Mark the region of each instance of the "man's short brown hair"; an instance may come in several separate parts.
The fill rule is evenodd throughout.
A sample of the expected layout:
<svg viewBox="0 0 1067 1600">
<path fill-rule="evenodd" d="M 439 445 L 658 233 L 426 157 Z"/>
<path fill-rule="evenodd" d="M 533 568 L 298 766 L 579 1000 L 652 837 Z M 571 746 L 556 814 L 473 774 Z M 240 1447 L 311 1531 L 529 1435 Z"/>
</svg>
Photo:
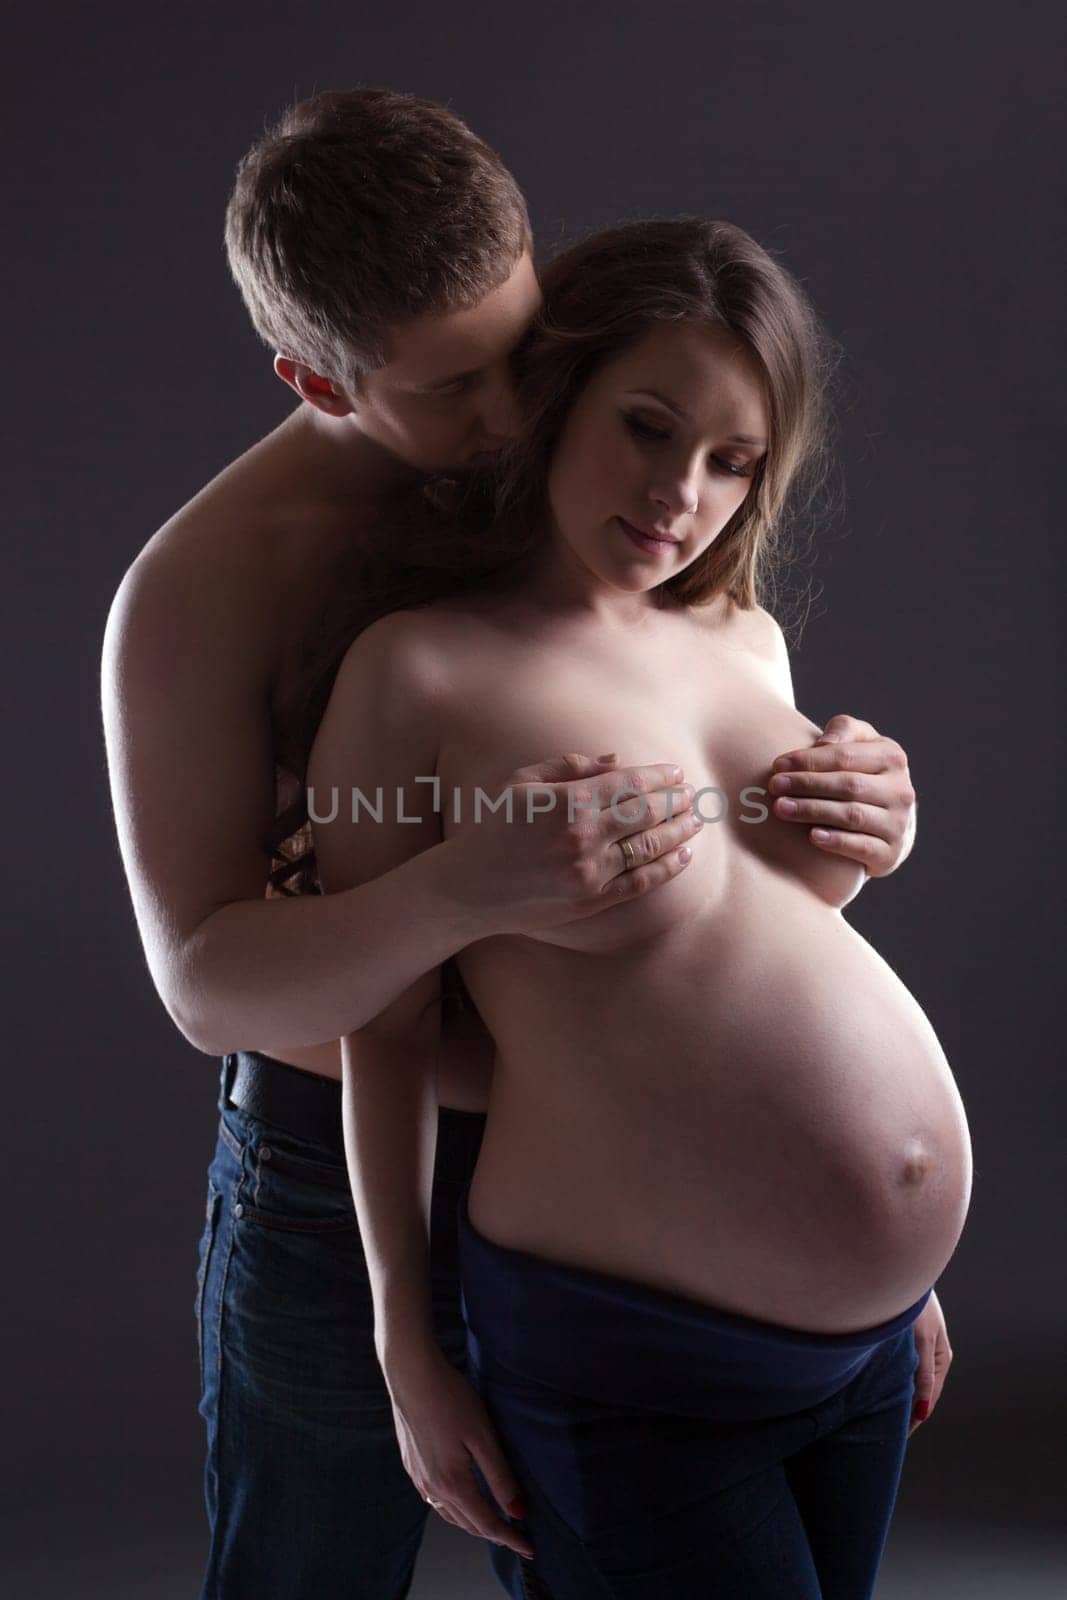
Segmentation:
<svg viewBox="0 0 1067 1600">
<path fill-rule="evenodd" d="M 292 106 L 240 162 L 226 212 L 225 240 L 230 267 L 258 333 L 274 351 L 305 363 L 343 388 L 357 388 L 363 374 L 384 364 L 387 327 L 417 316 L 470 308 L 507 278 L 531 239 L 527 209 L 518 185 L 498 156 L 457 117 L 437 104 L 380 88 L 324 92 Z"/>
</svg>

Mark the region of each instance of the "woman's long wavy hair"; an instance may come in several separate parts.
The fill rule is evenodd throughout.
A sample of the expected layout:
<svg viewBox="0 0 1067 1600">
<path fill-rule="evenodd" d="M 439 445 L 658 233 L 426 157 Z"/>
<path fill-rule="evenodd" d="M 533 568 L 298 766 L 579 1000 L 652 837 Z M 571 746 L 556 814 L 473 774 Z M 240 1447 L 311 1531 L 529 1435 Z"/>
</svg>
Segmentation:
<svg viewBox="0 0 1067 1600">
<path fill-rule="evenodd" d="M 306 655 L 306 682 L 280 743 L 301 792 L 278 818 L 271 844 L 275 865 L 270 884 L 279 893 L 317 892 L 303 784 L 311 746 L 342 657 L 358 634 L 380 616 L 467 592 L 509 591 L 520 584 L 527 561 L 536 558 L 546 536 L 548 468 L 572 407 L 595 372 L 664 322 L 722 326 L 743 341 L 762 369 L 769 420 L 769 448 L 757 465 L 744 501 L 707 551 L 654 591 L 655 603 L 700 606 L 727 592 L 742 609 L 764 604 L 775 610 L 778 580 L 793 549 L 792 530 L 814 504 L 827 477 L 832 430 L 831 379 L 840 355 L 798 282 L 743 230 L 729 222 L 688 219 L 631 223 L 594 234 L 556 257 L 542 272 L 543 307 L 515 354 L 516 385 L 524 425 L 521 437 L 493 466 L 463 476 L 437 478 L 419 487 L 371 548 L 359 546 Z"/>
</svg>

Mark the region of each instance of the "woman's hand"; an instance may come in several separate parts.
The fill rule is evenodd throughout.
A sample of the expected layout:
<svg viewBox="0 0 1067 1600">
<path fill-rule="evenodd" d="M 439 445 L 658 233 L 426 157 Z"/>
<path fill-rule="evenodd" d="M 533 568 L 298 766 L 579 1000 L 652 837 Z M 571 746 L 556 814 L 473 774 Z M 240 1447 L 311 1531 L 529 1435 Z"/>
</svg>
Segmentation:
<svg viewBox="0 0 1067 1600">
<path fill-rule="evenodd" d="M 932 1293 L 926 1306 L 914 1325 L 915 1341 L 920 1362 L 915 1377 L 915 1397 L 908 1437 L 929 1417 L 939 1400 L 953 1355 L 948 1339 L 944 1316 L 936 1293 Z"/>
<path fill-rule="evenodd" d="M 454 1369 L 435 1344 L 421 1344 L 417 1349 L 383 1363 L 403 1464 L 419 1493 L 444 1519 L 472 1534 L 509 1547 L 528 1560 L 534 1556 L 531 1544 L 523 1534 L 498 1517 L 482 1493 L 471 1469 L 476 1463 L 498 1504 L 521 1519 L 524 1514 L 518 1483 L 507 1462 L 487 1411 L 473 1386 Z"/>
<path fill-rule="evenodd" d="M 777 757 L 768 787 L 776 817 L 809 827 L 809 840 L 818 848 L 860 862 L 870 877 L 884 877 L 897 868 L 910 852 L 915 836 L 915 793 L 910 780 L 907 757 L 899 743 L 880 735 L 870 724 L 840 713 L 829 720 L 820 737 L 812 746 Z"/>
</svg>

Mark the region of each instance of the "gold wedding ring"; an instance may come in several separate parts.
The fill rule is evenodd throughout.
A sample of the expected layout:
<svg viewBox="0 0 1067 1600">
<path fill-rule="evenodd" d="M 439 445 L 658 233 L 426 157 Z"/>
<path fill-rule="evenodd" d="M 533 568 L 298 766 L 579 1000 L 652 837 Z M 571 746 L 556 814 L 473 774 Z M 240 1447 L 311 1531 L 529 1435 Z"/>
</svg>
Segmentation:
<svg viewBox="0 0 1067 1600">
<path fill-rule="evenodd" d="M 623 852 L 625 865 L 624 870 L 631 870 L 636 864 L 636 856 L 631 842 L 628 838 L 618 841 Z"/>
<path fill-rule="evenodd" d="M 431 1499 L 427 1497 L 426 1503 L 431 1507 L 436 1510 L 442 1509 L 444 1503 Z"/>
</svg>

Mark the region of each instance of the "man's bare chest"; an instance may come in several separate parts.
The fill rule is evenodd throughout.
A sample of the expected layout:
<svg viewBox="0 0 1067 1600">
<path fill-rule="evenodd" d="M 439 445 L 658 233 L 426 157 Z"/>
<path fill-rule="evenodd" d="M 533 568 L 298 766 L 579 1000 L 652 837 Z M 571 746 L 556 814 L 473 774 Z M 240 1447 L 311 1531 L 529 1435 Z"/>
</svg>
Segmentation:
<svg viewBox="0 0 1067 1600">
<path fill-rule="evenodd" d="M 307 738 L 313 738 L 314 728 L 302 728 L 308 716 L 321 715 L 328 693 L 329 681 L 356 629 L 365 597 L 359 590 L 351 546 L 325 533 L 280 561 L 273 586 L 273 666 L 269 694 L 272 724 L 284 741 L 299 724 Z"/>
</svg>

